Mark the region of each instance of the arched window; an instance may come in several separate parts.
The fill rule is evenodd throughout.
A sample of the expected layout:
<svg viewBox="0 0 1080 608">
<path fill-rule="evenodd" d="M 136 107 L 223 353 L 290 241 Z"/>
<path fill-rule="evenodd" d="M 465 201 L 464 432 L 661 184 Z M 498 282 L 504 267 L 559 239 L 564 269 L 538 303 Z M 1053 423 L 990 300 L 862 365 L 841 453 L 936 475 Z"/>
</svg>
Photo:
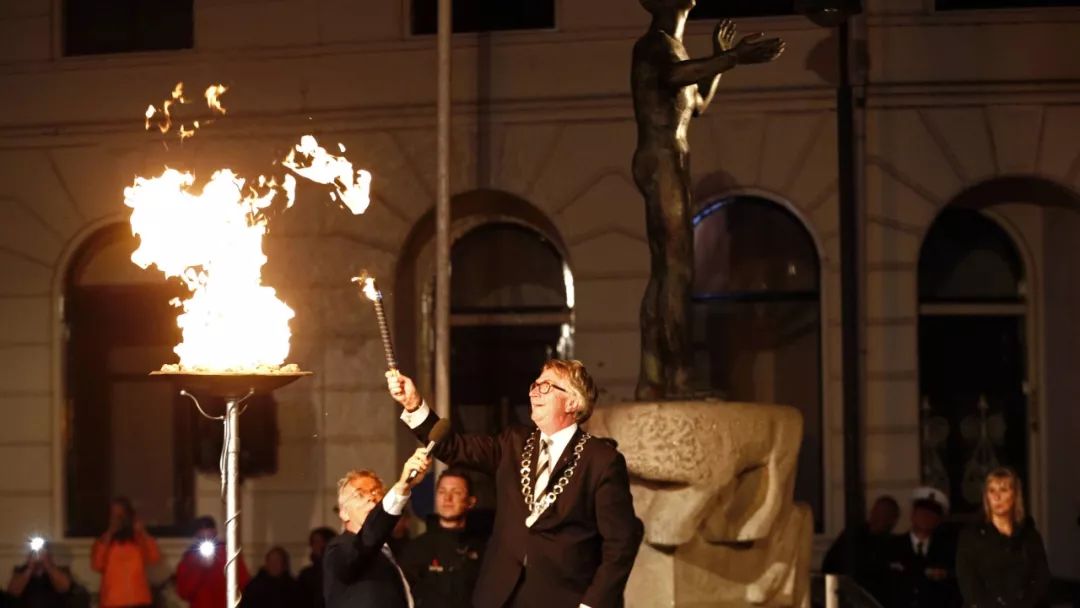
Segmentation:
<svg viewBox="0 0 1080 608">
<path fill-rule="evenodd" d="M 178 362 L 173 348 L 180 340 L 176 309 L 169 301 L 189 295 L 178 281 L 166 282 L 158 270 L 141 270 L 129 260 L 137 244 L 127 224 L 115 224 L 95 232 L 74 255 L 66 275 L 63 318 L 66 332 L 64 368 L 65 376 L 65 535 L 69 537 L 97 536 L 107 528 L 109 501 L 118 495 L 130 498 L 147 528 L 157 536 L 188 536 L 195 513 L 195 471 L 217 474 L 222 440 L 221 424 L 200 418 L 190 401 L 179 396 L 174 386 L 147 374 L 164 364 Z M 241 474 L 246 477 L 275 471 L 276 465 L 276 408 L 272 397 L 260 395 L 252 398 L 241 429 Z M 223 400 L 200 395 L 201 404 L 212 416 L 225 412 Z"/>
<path fill-rule="evenodd" d="M 125 225 L 119 224 L 95 232 L 73 259 L 68 272 L 64 300 L 64 317 L 67 333 L 66 364 L 67 428 L 65 468 L 66 478 L 66 535 L 71 536 L 97 536 L 107 527 L 108 501 L 119 494 L 131 498 L 145 524 L 156 534 L 180 534 L 179 525 L 192 519 L 194 506 L 194 452 L 191 447 L 195 421 L 190 406 L 176 401 L 173 387 L 147 377 L 148 372 L 177 360 L 171 349 L 180 339 L 175 310 L 168 301 L 183 294 L 179 284 L 166 283 L 158 272 L 144 272 L 129 261 L 137 244 Z"/>
<path fill-rule="evenodd" d="M 947 208 L 929 229 L 919 257 L 919 362 L 921 402 L 921 481 L 948 492 L 953 513 L 969 513 L 981 510 L 981 486 L 986 473 L 998 465 L 1012 466 L 1027 480 L 1027 398 L 1025 394 L 1026 366 L 1026 293 L 1023 261 L 1011 236 L 993 220 L 975 209 Z"/>
<path fill-rule="evenodd" d="M 692 322 L 695 380 L 700 391 L 718 395 L 729 401 L 776 403 L 797 407 L 804 417 L 804 434 L 796 483 L 795 497 L 812 505 L 817 529 L 821 527 L 823 507 L 820 293 L 819 258 L 813 240 L 800 221 L 782 206 L 757 196 L 733 196 L 708 205 L 694 217 L 695 275 Z"/>
<path fill-rule="evenodd" d="M 469 431 L 495 433 L 511 423 L 529 424 L 528 386 L 538 374 L 542 364 L 547 358 L 569 355 L 573 286 L 566 264 L 555 246 L 534 229 L 518 223 L 492 222 L 473 228 L 455 241 L 451 251 L 451 346 L 451 385 L 454 421 Z"/>
</svg>

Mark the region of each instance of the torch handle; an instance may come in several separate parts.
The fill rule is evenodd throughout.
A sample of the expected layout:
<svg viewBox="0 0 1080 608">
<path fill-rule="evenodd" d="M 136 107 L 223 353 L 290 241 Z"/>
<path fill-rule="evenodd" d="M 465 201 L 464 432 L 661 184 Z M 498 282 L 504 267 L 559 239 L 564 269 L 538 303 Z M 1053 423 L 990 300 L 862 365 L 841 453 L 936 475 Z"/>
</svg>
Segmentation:
<svg viewBox="0 0 1080 608">
<path fill-rule="evenodd" d="M 397 370 L 397 363 L 390 332 L 383 307 L 381 292 L 374 302 L 376 315 L 383 347 L 388 369 L 393 370 Z"/>
</svg>

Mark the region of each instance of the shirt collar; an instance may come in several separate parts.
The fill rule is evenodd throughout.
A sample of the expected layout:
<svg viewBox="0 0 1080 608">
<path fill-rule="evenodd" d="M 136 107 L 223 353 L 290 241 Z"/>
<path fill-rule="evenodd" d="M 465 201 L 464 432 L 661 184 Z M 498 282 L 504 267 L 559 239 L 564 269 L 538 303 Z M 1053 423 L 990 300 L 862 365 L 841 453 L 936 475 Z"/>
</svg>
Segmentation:
<svg viewBox="0 0 1080 608">
<path fill-rule="evenodd" d="M 561 454 L 576 432 L 578 428 L 577 423 L 572 423 L 571 425 L 560 430 L 551 435 L 550 437 L 541 432 L 541 440 L 550 440 L 551 442 L 549 449 L 553 454 Z"/>
<path fill-rule="evenodd" d="M 909 532 L 909 536 L 911 544 L 913 550 L 917 550 L 919 544 L 923 542 L 924 548 L 924 552 L 927 551 L 931 543 L 932 535 L 928 537 L 924 540 L 919 539 L 913 532 Z"/>
</svg>

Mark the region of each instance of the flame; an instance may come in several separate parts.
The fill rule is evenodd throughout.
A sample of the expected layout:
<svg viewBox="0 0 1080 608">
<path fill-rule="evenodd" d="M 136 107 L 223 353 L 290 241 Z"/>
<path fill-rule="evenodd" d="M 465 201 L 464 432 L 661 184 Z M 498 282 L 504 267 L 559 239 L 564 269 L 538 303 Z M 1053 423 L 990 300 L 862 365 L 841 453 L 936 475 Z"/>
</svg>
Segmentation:
<svg viewBox="0 0 1080 608">
<path fill-rule="evenodd" d="M 343 157 L 333 155 L 318 144 L 316 138 L 310 135 L 305 135 L 281 164 L 300 176 L 321 184 L 333 185 L 336 193 L 331 193 L 331 200 L 340 200 L 354 215 L 363 213 L 370 204 L 370 193 L 371 173 L 362 169 L 354 171 L 352 163 Z M 297 154 L 301 156 L 301 161 L 296 161 Z M 339 143 L 339 149 L 344 150 L 344 146 Z"/>
<path fill-rule="evenodd" d="M 145 112 L 145 129 L 149 130 L 154 124 L 162 134 L 167 133 L 172 127 L 172 117 L 171 108 L 175 105 L 187 104 L 188 100 L 183 96 L 183 82 L 178 82 L 170 94 L 170 98 L 163 101 L 159 111 L 152 103 Z M 207 88 L 204 94 L 208 105 L 212 113 L 224 115 L 227 111 L 221 104 L 220 97 L 228 90 L 225 86 L 218 84 Z M 182 124 L 179 125 L 178 132 L 181 141 L 193 136 L 201 126 L 199 121 L 193 121 L 191 129 Z"/>
<path fill-rule="evenodd" d="M 374 302 L 375 301 L 381 300 L 382 296 L 376 287 L 375 280 L 373 277 L 368 276 L 367 272 L 362 272 L 360 276 L 354 277 L 350 281 L 360 283 L 362 292 L 367 298 Z"/>
<path fill-rule="evenodd" d="M 218 84 L 216 85 L 212 85 L 206 89 L 205 96 L 209 108 L 213 111 L 224 115 L 227 111 L 220 105 L 220 96 L 226 92 L 227 88 L 222 85 Z"/>
<path fill-rule="evenodd" d="M 184 339 L 174 348 L 180 359 L 180 369 L 187 371 L 263 372 L 281 366 L 289 353 L 289 321 L 295 313 L 277 297 L 273 288 L 262 284 L 261 269 L 267 259 L 261 248 L 267 222 L 261 211 L 271 205 L 279 189 L 270 181 L 260 180 L 266 193 L 243 196 L 245 180 L 227 169 L 218 170 L 197 193 L 193 175 L 168 168 L 159 176 L 150 178 L 136 177 L 133 185 L 125 189 L 125 204 L 132 209 L 130 220 L 133 232 L 141 241 L 131 260 L 144 269 L 154 265 L 168 277 L 179 277 L 192 292 L 192 297 L 179 303 L 183 310 L 177 321 Z"/>
</svg>

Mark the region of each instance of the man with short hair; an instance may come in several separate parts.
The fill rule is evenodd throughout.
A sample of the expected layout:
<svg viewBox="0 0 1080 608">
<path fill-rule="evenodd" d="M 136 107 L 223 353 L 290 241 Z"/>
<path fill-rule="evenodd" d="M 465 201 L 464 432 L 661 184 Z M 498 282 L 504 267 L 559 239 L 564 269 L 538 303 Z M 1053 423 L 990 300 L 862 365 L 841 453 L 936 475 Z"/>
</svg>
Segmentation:
<svg viewBox="0 0 1080 608">
<path fill-rule="evenodd" d="M 545 363 L 539 377 L 528 388 L 534 428 L 510 427 L 497 436 L 464 435 L 451 431 L 434 450 L 436 457 L 451 466 L 462 465 L 494 476 L 498 503 L 493 534 L 487 546 L 473 597 L 475 608 L 529 607 L 560 608 L 617 608 L 623 605 L 623 593 L 643 535 L 643 526 L 634 513 L 626 462 L 611 440 L 593 437 L 578 427 L 590 418 L 598 392 L 582 362 L 554 359 Z M 401 418 L 424 444 L 439 417 L 425 405 L 411 379 L 394 372 L 387 372 L 389 393 L 406 409 Z"/>
<path fill-rule="evenodd" d="M 467 528 L 467 514 L 478 502 L 471 489 L 471 481 L 464 470 L 451 468 L 441 474 L 436 485 L 435 514 L 429 518 L 426 532 L 411 541 L 403 553 L 402 566 L 410 580 L 417 602 L 417 608 L 472 608 L 471 597 L 478 576 L 480 560 L 483 554 L 485 539 Z"/>
<path fill-rule="evenodd" d="M 387 491 L 378 475 L 368 470 L 354 470 L 347 473 L 338 483 L 338 514 L 345 530 L 327 545 L 323 558 L 324 582 L 324 597 L 327 608 L 415 608 L 407 581 L 387 543 L 415 485 L 422 480 L 430 464 L 430 459 L 421 447 L 405 463 L 399 481 Z"/>
</svg>

